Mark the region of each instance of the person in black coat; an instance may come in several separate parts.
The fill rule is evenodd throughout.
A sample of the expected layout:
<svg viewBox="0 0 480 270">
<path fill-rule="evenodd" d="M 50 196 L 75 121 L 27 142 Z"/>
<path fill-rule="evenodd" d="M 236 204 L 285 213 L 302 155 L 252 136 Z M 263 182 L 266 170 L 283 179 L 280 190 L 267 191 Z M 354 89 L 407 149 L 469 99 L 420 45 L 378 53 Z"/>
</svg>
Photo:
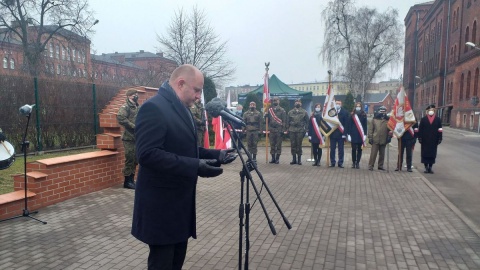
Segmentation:
<svg viewBox="0 0 480 270">
<path fill-rule="evenodd" d="M 234 149 L 222 150 L 205 149 L 197 145 L 197 135 L 193 118 L 188 108 L 201 96 L 204 80 L 202 73 L 195 67 L 191 65 L 182 65 L 173 71 L 169 80 L 161 85 L 157 95 L 148 100 L 140 107 L 136 120 L 135 130 L 137 159 L 140 165 L 135 194 L 132 225 L 132 235 L 141 241 L 149 245 L 150 251 L 148 258 L 148 269 L 181 269 L 185 258 L 189 237 L 196 238 L 196 221 L 195 204 L 197 177 L 214 177 L 220 175 L 224 170 L 219 166 L 233 161 L 235 157 L 231 153 Z"/>
<path fill-rule="evenodd" d="M 441 119 L 435 115 L 436 110 L 434 105 L 429 105 L 426 109 L 427 114 L 421 119 L 418 130 L 418 141 L 421 145 L 421 161 L 425 167 L 425 173 L 434 173 L 432 169 L 433 165 L 436 161 L 437 149 L 438 145 L 442 142 L 443 136 L 443 130 L 442 126 Z"/>
<path fill-rule="evenodd" d="M 348 119 L 347 126 L 347 137 L 349 142 L 351 142 L 352 150 L 352 168 L 356 168 L 359 169 L 359 164 L 362 154 L 362 146 L 366 145 L 367 129 L 367 116 L 364 110 L 362 110 L 362 102 L 356 102 L 354 109 Z"/>
<path fill-rule="evenodd" d="M 401 138 L 397 139 L 402 142 L 401 143 L 401 149 L 399 159 L 397 163 L 397 168 L 394 170 L 397 171 L 401 170 L 403 161 L 404 153 L 406 153 L 406 157 L 407 169 L 408 172 L 412 172 L 412 154 L 417 138 L 418 129 L 418 125 L 416 122 L 415 124 L 411 126 L 408 130 L 405 131 Z"/>
<path fill-rule="evenodd" d="M 311 144 L 313 157 L 314 157 L 314 164 L 311 166 L 320 166 L 320 162 L 322 155 L 322 150 L 319 146 L 325 142 L 320 131 L 319 127 L 322 120 L 322 115 L 321 104 L 317 103 L 314 108 L 314 110 L 311 115 L 309 120 L 308 131 L 308 137 Z"/>
<path fill-rule="evenodd" d="M 346 125 L 349 114 L 346 110 L 342 108 L 342 101 L 338 100 L 335 103 L 335 108 L 337 112 L 338 118 L 342 126 L 337 128 L 330 136 L 330 167 L 335 167 L 336 161 L 335 157 L 336 155 L 336 149 L 338 144 L 338 167 L 344 168 L 343 164 L 344 160 L 344 142 L 346 138 L 346 133 L 344 129 Z"/>
</svg>

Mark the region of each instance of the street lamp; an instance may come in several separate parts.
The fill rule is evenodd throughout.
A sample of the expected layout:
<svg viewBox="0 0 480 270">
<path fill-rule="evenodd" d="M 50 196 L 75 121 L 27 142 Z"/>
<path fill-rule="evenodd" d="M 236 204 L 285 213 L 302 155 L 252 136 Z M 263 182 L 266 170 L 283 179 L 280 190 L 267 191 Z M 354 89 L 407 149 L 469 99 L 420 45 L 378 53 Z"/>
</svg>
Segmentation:
<svg viewBox="0 0 480 270">
<path fill-rule="evenodd" d="M 478 48 L 477 45 L 475 43 L 471 42 L 466 42 L 465 45 L 469 46 L 477 50 L 480 50 L 479 46 Z"/>
</svg>

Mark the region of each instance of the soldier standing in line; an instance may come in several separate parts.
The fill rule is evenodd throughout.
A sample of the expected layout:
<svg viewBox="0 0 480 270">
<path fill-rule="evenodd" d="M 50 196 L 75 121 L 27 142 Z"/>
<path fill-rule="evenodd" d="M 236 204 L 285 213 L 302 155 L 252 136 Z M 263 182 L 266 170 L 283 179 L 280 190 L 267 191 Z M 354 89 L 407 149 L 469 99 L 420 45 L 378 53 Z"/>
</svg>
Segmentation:
<svg viewBox="0 0 480 270">
<path fill-rule="evenodd" d="M 292 160 L 291 165 L 295 164 L 302 165 L 301 159 L 302 151 L 302 142 L 307 130 L 309 118 L 306 110 L 301 107 L 301 100 L 297 99 L 295 102 L 295 108 L 289 111 L 288 113 L 286 127 L 287 125 L 287 131 L 289 135 L 291 143 L 291 152 L 293 157 Z"/>
<path fill-rule="evenodd" d="M 279 105 L 280 101 L 278 97 L 273 97 L 272 102 L 272 106 L 269 110 L 265 115 L 269 121 L 269 132 L 270 146 L 271 150 L 270 151 L 272 159 L 270 162 L 271 163 L 279 164 L 279 158 L 281 154 L 282 146 L 283 133 L 285 132 L 286 116 L 286 111 Z"/>
<path fill-rule="evenodd" d="M 117 114 L 117 119 L 120 125 L 124 126 L 124 131 L 122 135 L 122 140 L 124 145 L 125 155 L 125 163 L 123 171 L 124 177 L 124 188 L 131 189 L 135 189 L 135 184 L 134 180 L 137 162 L 136 158 L 135 149 L 135 137 L 134 133 L 135 127 L 135 122 L 138 110 L 138 97 L 136 89 L 129 89 L 126 93 L 126 103 L 121 106 Z"/>
<path fill-rule="evenodd" d="M 204 145 L 204 136 L 206 127 L 205 116 L 204 108 L 202 103 L 200 99 L 195 101 L 194 106 L 193 104 L 190 108 L 195 124 L 197 133 L 197 145 L 203 147 Z"/>
<path fill-rule="evenodd" d="M 245 130 L 246 128 L 246 136 L 247 140 L 248 150 L 253 156 L 253 160 L 256 160 L 257 150 L 257 146 L 262 125 L 262 116 L 260 112 L 256 110 L 256 103 L 252 101 L 249 105 L 249 110 L 243 114 L 243 118 L 246 125 Z"/>
</svg>

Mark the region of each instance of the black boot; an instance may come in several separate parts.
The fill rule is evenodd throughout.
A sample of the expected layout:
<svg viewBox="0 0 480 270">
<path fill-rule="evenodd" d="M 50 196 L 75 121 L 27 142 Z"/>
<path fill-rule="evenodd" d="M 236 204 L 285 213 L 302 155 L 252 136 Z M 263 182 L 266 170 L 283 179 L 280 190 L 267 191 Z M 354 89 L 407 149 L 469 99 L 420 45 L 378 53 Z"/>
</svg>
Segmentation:
<svg viewBox="0 0 480 270">
<path fill-rule="evenodd" d="M 356 169 L 360 169 L 358 160 L 356 163 Z"/>
<path fill-rule="evenodd" d="M 356 168 L 356 161 L 353 161 L 351 169 L 352 168 Z"/>
<path fill-rule="evenodd" d="M 432 169 L 433 164 L 429 164 L 429 166 L 428 170 L 430 174 L 434 174 L 433 170 Z"/>
<path fill-rule="evenodd" d="M 255 162 L 256 160 L 256 154 L 251 155 L 253 156 L 252 158 Z"/>
<path fill-rule="evenodd" d="M 429 173 L 429 168 L 428 164 L 424 164 L 425 168 L 424 174 L 425 173 Z"/>
<path fill-rule="evenodd" d="M 279 164 L 279 160 L 280 154 L 277 154 L 275 160 L 275 164 Z"/>
<path fill-rule="evenodd" d="M 124 182 L 124 186 L 122 187 L 129 189 L 135 189 L 135 184 L 133 178 L 134 180 L 134 175 L 129 175 L 131 176 L 125 176 Z"/>
<path fill-rule="evenodd" d="M 271 154 L 272 159 L 271 160 L 269 163 L 274 164 L 272 163 L 276 163 L 275 156 L 275 154 Z"/>
<path fill-rule="evenodd" d="M 315 156 L 314 159 L 314 164 L 313 162 L 312 166 L 318 166 L 318 160 Z"/>
<path fill-rule="evenodd" d="M 301 155 L 298 155 L 298 159 L 297 163 L 298 165 L 302 165 L 301 159 Z"/>
<path fill-rule="evenodd" d="M 289 163 L 292 165 L 297 164 L 297 161 L 296 156 L 294 153 L 292 160 L 293 161 Z"/>
</svg>

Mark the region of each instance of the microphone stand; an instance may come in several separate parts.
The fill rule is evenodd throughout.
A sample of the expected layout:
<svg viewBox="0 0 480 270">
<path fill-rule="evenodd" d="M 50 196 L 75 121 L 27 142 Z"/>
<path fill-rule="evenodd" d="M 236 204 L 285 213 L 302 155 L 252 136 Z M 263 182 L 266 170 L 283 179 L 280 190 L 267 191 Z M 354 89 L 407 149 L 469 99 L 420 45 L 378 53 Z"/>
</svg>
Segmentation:
<svg viewBox="0 0 480 270">
<path fill-rule="evenodd" d="M 27 188 L 27 151 L 30 142 L 26 140 L 27 133 L 31 115 L 31 111 L 27 116 L 27 121 L 22 143 L 22 145 L 21 143 L 24 160 L 24 190 L 25 194 L 24 201 L 24 207 L 22 215 L 17 216 L 5 219 L 0 221 L 1 222 L 18 218 L 23 217 L 27 217 L 47 225 L 47 222 L 43 221 L 31 216 L 31 214 L 35 214 L 39 212 L 37 211 L 30 212 L 28 209 Z"/>
<path fill-rule="evenodd" d="M 264 186 L 282 218 L 289 231 L 292 227 L 274 197 L 263 178 L 257 166 L 256 161 L 254 161 L 250 152 L 244 146 L 237 132 L 233 127 L 229 120 L 224 120 L 227 124 L 227 130 L 231 137 L 233 146 L 236 150 L 239 157 L 242 163 L 242 169 L 240 173 L 241 186 L 239 212 L 239 269 L 242 270 L 242 245 L 243 231 L 245 231 L 245 252 L 244 269 L 248 270 L 250 242 L 249 237 L 250 206 L 249 197 L 249 191 L 250 183 L 257 197 L 257 199 L 261 206 L 270 228 L 273 235 L 276 235 L 276 230 L 268 214 L 259 192 L 253 180 L 251 173 L 254 169 L 262 183 L 262 189 Z M 241 154 L 242 148 L 248 158 L 246 161 Z"/>
</svg>

